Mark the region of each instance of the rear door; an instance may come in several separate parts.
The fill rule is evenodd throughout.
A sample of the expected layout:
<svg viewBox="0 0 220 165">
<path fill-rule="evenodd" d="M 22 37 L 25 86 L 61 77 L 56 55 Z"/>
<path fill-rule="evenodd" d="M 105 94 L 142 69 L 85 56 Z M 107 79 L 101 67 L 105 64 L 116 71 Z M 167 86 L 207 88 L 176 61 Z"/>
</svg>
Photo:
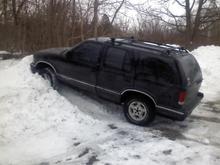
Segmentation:
<svg viewBox="0 0 220 165">
<path fill-rule="evenodd" d="M 100 70 L 98 71 L 97 80 L 97 85 L 96 89 L 99 96 L 113 101 L 118 102 L 120 101 L 120 94 L 123 90 L 128 88 L 132 88 L 133 86 L 134 69 L 132 63 L 133 55 L 131 50 L 123 49 L 116 46 L 108 46 L 105 53 Z"/>
<path fill-rule="evenodd" d="M 159 56 L 158 54 L 154 54 L 151 52 L 143 51 L 139 51 L 141 52 L 137 52 L 139 59 L 138 65 L 136 66 L 135 87 L 137 89 L 146 93 L 147 93 L 153 97 L 158 105 L 161 106 L 169 107 L 173 107 L 175 98 L 177 100 L 176 96 L 178 95 L 178 91 L 179 81 L 177 71 L 176 69 L 174 60 L 166 56 L 164 57 Z"/>
<path fill-rule="evenodd" d="M 183 82 L 186 89 L 187 94 L 185 102 L 185 105 L 187 105 L 194 101 L 197 97 L 198 93 L 199 90 L 203 79 L 201 70 L 199 65 L 194 56 L 190 54 L 186 54 L 178 58 L 178 62 L 181 70 L 182 70 L 183 78 Z"/>
</svg>

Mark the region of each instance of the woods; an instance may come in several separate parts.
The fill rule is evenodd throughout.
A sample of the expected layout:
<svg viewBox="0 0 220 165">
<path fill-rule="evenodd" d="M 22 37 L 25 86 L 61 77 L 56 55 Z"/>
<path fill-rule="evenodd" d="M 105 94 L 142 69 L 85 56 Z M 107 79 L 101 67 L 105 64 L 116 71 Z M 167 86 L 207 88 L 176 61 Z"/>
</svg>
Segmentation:
<svg viewBox="0 0 220 165">
<path fill-rule="evenodd" d="M 172 1 L 178 6 L 178 9 L 182 9 L 184 12 L 184 14 L 178 15 L 174 13 L 175 12 L 170 10 L 169 5 L 170 1 L 166 0 L 160 0 L 160 1 L 163 5 L 161 9 L 156 9 L 152 8 L 145 10 L 145 12 L 148 16 L 152 17 L 153 20 L 159 21 L 164 24 L 168 27 L 173 29 L 180 34 L 184 35 L 184 37 L 183 42 L 184 40 L 186 46 L 189 46 L 195 43 L 198 43 L 199 40 L 205 40 L 210 37 L 214 41 L 213 35 L 214 27 L 213 25 L 217 25 L 218 24 L 216 23 L 220 21 L 220 12 L 218 4 L 218 2 L 214 0 L 186 0 L 182 1 L 176 0 Z M 220 33 L 218 33 L 218 37 L 220 38 Z M 216 29 L 218 28 L 219 29 L 220 27 L 215 27 Z"/>
<path fill-rule="evenodd" d="M 106 36 L 121 36 L 119 37 L 133 36 L 142 40 L 147 40 L 160 42 L 180 44 L 189 48 L 203 44 L 213 44 L 220 45 L 220 3 L 216 0 L 157 0 L 153 3 L 163 4 L 159 8 L 148 0 L 143 3 L 138 1 L 120 0 L 0 0 L 0 49 L 15 52 L 19 51 L 24 52 L 32 52 L 41 49 L 52 47 L 56 47 L 71 46 L 89 37 Z M 177 15 L 169 6 L 177 6 L 178 9 L 185 11 Z"/>
</svg>

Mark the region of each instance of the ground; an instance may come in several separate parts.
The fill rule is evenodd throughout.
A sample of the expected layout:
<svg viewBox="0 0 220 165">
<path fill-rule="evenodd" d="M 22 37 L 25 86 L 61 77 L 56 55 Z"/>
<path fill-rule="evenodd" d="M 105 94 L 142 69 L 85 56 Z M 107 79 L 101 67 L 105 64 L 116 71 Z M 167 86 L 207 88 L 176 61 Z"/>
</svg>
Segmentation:
<svg viewBox="0 0 220 165">
<path fill-rule="evenodd" d="M 205 97 L 202 102 L 185 121 L 181 122 L 174 121 L 158 116 L 154 122 L 148 127 L 141 127 L 130 124 L 125 120 L 121 107 L 77 91 L 67 86 L 63 85 L 59 92 L 52 89 L 47 82 L 38 75 L 30 72 L 29 65 L 32 60 L 32 56 L 25 57 L 21 60 L 6 60 L 0 61 L 0 165 L 33 165 L 42 165 L 85 164 L 89 165 L 94 164 L 150 164 L 152 165 L 157 164 L 168 165 L 172 164 L 215 165 L 219 164 L 220 158 L 220 89 L 219 85 L 220 77 L 219 72 L 220 68 L 220 47 L 210 46 L 197 48 L 192 53 L 197 59 L 202 68 L 204 80 L 201 90 L 205 93 Z"/>
</svg>

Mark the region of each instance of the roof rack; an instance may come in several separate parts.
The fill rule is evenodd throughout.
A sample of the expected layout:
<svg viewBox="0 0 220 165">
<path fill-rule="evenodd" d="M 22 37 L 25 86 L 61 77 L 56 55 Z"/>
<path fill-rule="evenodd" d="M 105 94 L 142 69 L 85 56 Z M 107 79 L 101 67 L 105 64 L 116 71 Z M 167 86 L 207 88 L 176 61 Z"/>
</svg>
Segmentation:
<svg viewBox="0 0 220 165">
<path fill-rule="evenodd" d="M 121 42 L 126 43 L 131 43 L 135 41 L 133 36 L 131 37 L 117 38 L 111 37 L 110 39 L 112 43 L 118 42 L 117 43 Z"/>
<path fill-rule="evenodd" d="M 165 47 L 172 48 L 173 51 L 173 49 L 176 50 L 183 51 L 188 53 L 188 50 L 186 48 L 179 46 L 175 46 L 167 44 L 155 42 L 147 41 L 142 41 L 146 44 L 150 43 L 160 46 L 164 46 Z"/>
<path fill-rule="evenodd" d="M 118 44 L 130 45 L 135 46 L 141 48 L 148 49 L 160 52 L 161 53 L 169 54 L 169 50 L 166 49 L 165 51 L 161 49 L 158 49 L 158 47 L 152 47 L 144 45 L 136 45 L 138 44 L 134 45 L 133 43 L 137 43 L 136 40 L 132 39 L 131 40 L 123 39 L 119 41 L 120 40 L 114 39 L 115 40 L 111 39 L 111 42 L 115 42 L 113 44 L 117 43 Z"/>
<path fill-rule="evenodd" d="M 153 42 L 149 41 L 141 41 L 135 40 L 133 36 L 132 37 L 118 38 L 110 38 L 112 43 L 113 44 L 117 43 L 118 44 L 123 44 L 135 46 L 141 48 L 148 49 L 161 52 L 162 53 L 164 53 L 168 55 L 170 54 L 170 51 L 174 50 L 186 52 L 188 53 L 188 50 L 183 47 L 178 47 L 162 43 Z"/>
</svg>

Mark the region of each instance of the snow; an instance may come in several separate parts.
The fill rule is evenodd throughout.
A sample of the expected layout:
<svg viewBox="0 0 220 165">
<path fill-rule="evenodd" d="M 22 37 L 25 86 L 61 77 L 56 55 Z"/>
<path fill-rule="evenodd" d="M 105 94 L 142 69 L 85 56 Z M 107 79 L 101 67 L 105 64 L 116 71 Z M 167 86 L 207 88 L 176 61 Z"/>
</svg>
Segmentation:
<svg viewBox="0 0 220 165">
<path fill-rule="evenodd" d="M 219 96 L 220 96 L 220 52 L 220 47 L 214 46 L 203 46 L 191 52 L 195 56 L 199 63 L 202 69 L 203 77 L 204 79 L 201 90 L 205 93 L 205 98 L 203 98 L 207 101 L 220 100 Z"/>
<path fill-rule="evenodd" d="M 12 54 L 10 52 L 6 51 L 0 51 L 0 55 L 3 54 Z"/>
<path fill-rule="evenodd" d="M 32 56 L 25 58 L 18 64 L 0 72 L 0 114 L 1 118 L 0 123 L 0 137 L 1 135 L 0 144 L 1 144 L 0 157 L 4 164 L 11 163 L 19 163 L 23 158 L 33 160 L 36 154 L 40 157 L 44 158 L 44 155 L 49 156 L 53 156 L 53 154 L 61 154 L 68 146 L 66 143 L 66 138 L 56 132 L 57 127 L 68 121 L 70 124 L 74 119 L 74 123 L 78 124 L 84 121 L 81 125 L 89 123 L 91 125 L 97 121 L 83 115 L 83 119 L 80 115 L 82 113 L 74 106 L 68 102 L 65 98 L 61 96 L 49 86 L 47 82 L 43 81 L 39 75 L 34 75 L 30 72 L 29 65 L 32 60 Z M 14 160 L 10 160 L 14 154 L 15 156 Z M 40 134 L 45 131 L 45 136 Z M 85 128 L 91 128 L 89 126 Z"/>
<path fill-rule="evenodd" d="M 5 60 L 0 61 L 1 66 L 0 64 L 0 70 L 6 69 L 7 68 L 18 63 L 20 61 L 15 59 L 11 59 L 9 60 Z M 0 59 L 1 60 L 1 56 Z"/>
<path fill-rule="evenodd" d="M 105 101 L 88 96 L 69 87 L 63 85 L 61 90 L 58 92 L 52 89 L 47 81 L 43 80 L 38 74 L 32 74 L 29 67 L 32 60 L 32 56 L 28 56 L 19 61 L 17 60 L 5 60 L 0 62 L 0 165 L 9 165 L 64 164 L 132 164 L 160 164 L 164 165 L 175 164 L 191 164 L 195 165 L 218 164 L 220 152 L 220 134 L 219 130 L 220 126 L 220 117 L 218 117 L 220 104 L 215 100 L 218 100 L 219 94 L 218 81 L 219 83 L 219 57 L 220 47 L 213 46 L 201 47 L 191 52 L 198 60 L 202 67 L 204 79 L 202 89 L 205 94 L 205 99 L 185 122 L 175 122 L 169 119 L 157 117 L 150 127 L 140 127 L 127 123 L 123 115 L 122 109 L 118 106 Z"/>
</svg>

